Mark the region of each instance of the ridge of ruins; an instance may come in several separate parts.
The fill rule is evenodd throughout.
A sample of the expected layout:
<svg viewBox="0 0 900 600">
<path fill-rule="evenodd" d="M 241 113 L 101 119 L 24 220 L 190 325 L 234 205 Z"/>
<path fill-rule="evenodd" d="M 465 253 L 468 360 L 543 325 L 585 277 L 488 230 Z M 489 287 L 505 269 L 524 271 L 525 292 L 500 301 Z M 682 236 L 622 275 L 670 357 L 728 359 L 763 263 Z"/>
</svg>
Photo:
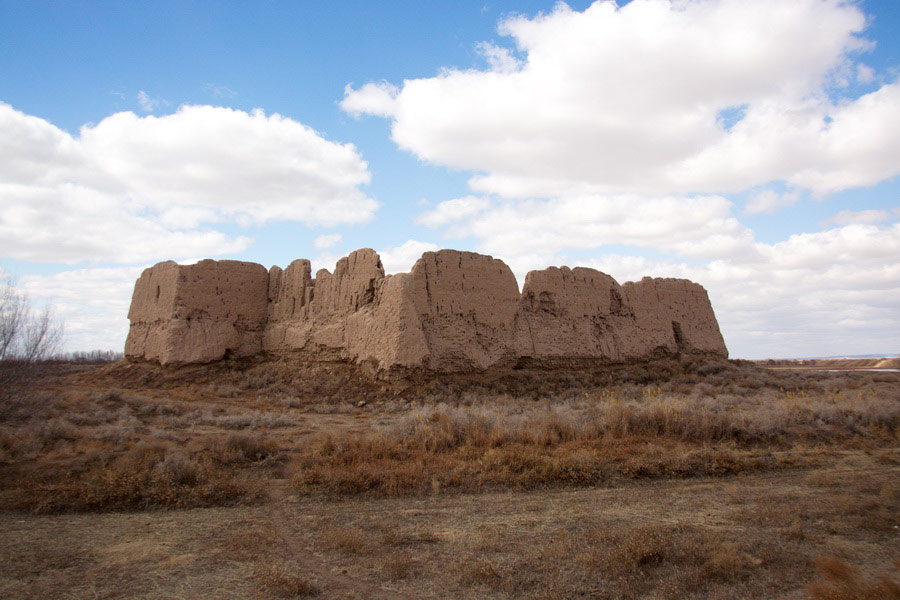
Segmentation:
<svg viewBox="0 0 900 600">
<path fill-rule="evenodd" d="M 727 357 L 727 350 L 705 288 L 686 279 L 648 278 L 619 285 L 611 276 L 590 268 L 553 267 L 528 273 L 520 293 L 515 276 L 505 262 L 486 255 L 450 249 L 424 253 L 409 272 L 386 276 L 378 254 L 370 249 L 360 249 L 339 260 L 333 273 L 321 268 L 312 278 L 310 260 L 295 260 L 285 269 L 232 260 L 204 260 L 187 266 L 165 261 L 145 270 L 136 283 L 128 316 L 131 322 L 125 349 L 127 359 L 153 361 L 165 365 L 208 363 L 225 358 L 293 354 L 314 361 L 343 360 L 372 367 L 377 373 L 417 370 L 448 373 L 486 370 L 493 367 L 568 368 L 686 354 L 707 354 Z"/>
</svg>

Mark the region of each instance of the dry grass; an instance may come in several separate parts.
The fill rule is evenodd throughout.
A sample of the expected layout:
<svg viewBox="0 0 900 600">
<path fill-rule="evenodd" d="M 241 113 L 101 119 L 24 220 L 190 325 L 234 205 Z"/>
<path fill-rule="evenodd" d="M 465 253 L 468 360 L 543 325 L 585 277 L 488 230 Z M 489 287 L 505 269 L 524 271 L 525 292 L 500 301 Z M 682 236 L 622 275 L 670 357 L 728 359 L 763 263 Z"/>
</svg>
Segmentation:
<svg viewBox="0 0 900 600">
<path fill-rule="evenodd" d="M 706 598 L 722 600 L 803 596 L 817 577 L 824 578 L 808 590 L 848 587 L 816 572 L 815 556 L 824 553 L 860 567 L 850 592 L 891 590 L 880 579 L 900 552 L 894 528 L 866 529 L 845 521 L 846 509 L 835 500 L 844 494 L 872 498 L 897 475 L 891 467 L 864 453 L 849 453 L 832 465 L 815 470 L 821 477 L 798 477 L 796 473 L 752 474 L 741 478 L 625 481 L 613 487 L 447 495 L 425 498 L 361 498 L 327 502 L 298 499 L 284 502 L 284 531 L 278 535 L 270 509 L 251 507 L 79 515 L 0 515 L 0 596 L 22 598 L 101 597 L 105 598 L 224 597 L 270 598 L 317 592 L 317 598 L 374 598 L 385 585 L 414 598 Z M 792 525 L 800 519 L 805 536 L 795 537 Z M 293 541 L 293 547 L 285 546 L 282 535 Z"/>
<path fill-rule="evenodd" d="M 545 543 L 530 547 L 525 545 L 525 540 L 510 540 L 504 548 L 479 548 L 479 552 L 467 554 L 455 565 L 459 586 L 475 586 L 492 595 L 498 594 L 502 597 L 555 598 L 587 597 L 632 598 L 747 597 L 740 594 L 730 596 L 735 589 L 746 591 L 754 577 L 770 590 L 785 585 L 768 581 L 773 571 L 785 565 L 794 566 L 794 559 L 771 543 L 754 537 L 750 539 L 718 533 L 697 525 L 656 523 L 640 524 L 617 523 L 590 518 L 579 526 L 573 523 L 549 532 Z M 543 595 L 534 592 L 539 589 L 545 590 Z"/>
<path fill-rule="evenodd" d="M 859 570 L 849 565 L 837 557 L 829 556 L 818 556 L 815 561 L 817 570 L 823 579 L 808 586 L 808 600 L 895 600 L 900 599 L 900 584 L 890 575 L 884 574 L 870 580 L 866 580 L 860 575 Z M 900 565 L 900 560 L 895 566 Z"/>
<path fill-rule="evenodd" d="M 339 551 L 346 554 L 366 554 L 374 548 L 365 532 L 358 528 L 342 526 L 338 527 L 327 528 L 322 532 L 321 545 L 329 549 Z"/>
<path fill-rule="evenodd" d="M 895 597 L 900 505 L 898 432 L 900 376 L 893 374 L 770 372 L 739 361 L 691 359 L 565 372 L 520 371 L 373 383 L 346 365 L 239 362 L 171 370 L 142 365 L 57 366 L 22 385 L 0 390 L 0 596 L 20 598 L 390 597 L 395 592 L 418 598 L 738 598 L 807 596 L 810 600 Z"/>
<path fill-rule="evenodd" d="M 0 508 L 52 512 L 163 508 L 184 508 L 258 502 L 266 496 L 262 480 L 279 462 L 280 450 L 275 441 L 258 430 L 250 432 L 226 432 L 228 428 L 198 431 L 204 424 L 172 425 L 172 419 L 193 414 L 183 403 L 151 400 L 113 389 L 86 392 L 45 388 L 13 390 L 0 405 Z"/>
<path fill-rule="evenodd" d="M 286 363 L 237 363 L 169 370 L 119 363 L 44 377 L 42 385 L 6 390 L 0 409 L 0 507 L 48 511 L 197 507 L 259 501 L 266 480 L 291 456 L 292 480 L 301 493 L 404 495 L 429 495 L 507 487 L 518 489 L 609 484 L 617 480 L 722 476 L 807 466 L 817 461 L 824 448 L 883 448 L 895 445 L 900 413 L 890 393 L 899 378 L 886 375 L 773 373 L 746 363 L 702 359 L 660 362 L 572 372 L 514 372 L 467 378 L 456 376 L 383 384 L 366 380 L 346 365 L 292 368 Z M 314 414 L 361 418 L 382 414 L 381 420 L 358 427 L 307 428 Z M 308 390 L 320 390 L 332 396 L 314 399 Z"/>
<path fill-rule="evenodd" d="M 483 398 L 461 406 L 439 405 L 416 410 L 387 426 L 360 434 L 346 431 L 321 433 L 304 445 L 294 481 L 300 490 L 319 490 L 338 495 L 365 493 L 392 495 L 437 493 L 441 490 L 501 486 L 529 489 L 551 486 L 581 486 L 601 484 L 620 477 L 639 478 L 722 476 L 808 465 L 824 447 L 889 447 L 896 443 L 900 410 L 892 399 L 861 392 L 851 396 L 829 392 L 814 395 L 781 391 L 754 398 L 732 399 L 671 396 L 650 387 L 637 399 L 624 399 L 614 391 L 531 405 L 509 399 Z"/>
<path fill-rule="evenodd" d="M 223 466 L 218 457 L 203 453 L 191 454 L 170 445 L 141 442 L 115 458 L 97 454 L 83 461 L 74 461 L 36 473 L 10 469 L 6 472 L 20 476 L 5 480 L 3 497 L 6 508 L 27 509 L 36 512 L 59 512 L 121 509 L 182 508 L 229 505 L 260 500 L 265 496 L 261 486 L 246 474 Z"/>
<path fill-rule="evenodd" d="M 278 544 L 278 537 L 271 523 L 261 522 L 246 522 L 233 525 L 226 534 L 221 544 L 222 553 L 233 561 L 245 561 L 258 560 L 260 557 L 275 554 Z"/>
<path fill-rule="evenodd" d="M 319 594 L 319 590 L 302 572 L 302 568 L 295 563 L 281 560 L 276 560 L 257 565 L 255 572 L 255 576 L 259 582 L 261 589 L 279 598 L 311 597 Z"/>
<path fill-rule="evenodd" d="M 728 479 L 622 481 L 610 487 L 450 495 L 420 499 L 366 497 L 351 501 L 330 502 L 298 500 L 293 515 L 328 515 L 322 522 L 308 516 L 297 533 L 306 544 L 324 554 L 328 564 L 355 572 L 377 570 L 383 579 L 422 597 L 495 598 L 716 598 L 799 597 L 815 576 L 814 556 L 824 551 L 838 552 L 852 562 L 862 561 L 876 571 L 900 552 L 892 522 L 870 530 L 846 521 L 846 509 L 835 500 L 848 493 L 867 500 L 891 483 L 896 473 L 866 453 L 849 453 L 833 467 L 816 469 L 838 486 L 809 482 L 793 473 L 768 473 Z M 352 533 L 353 550 L 325 541 L 335 534 L 335 524 Z M 405 576 L 399 578 L 395 565 L 403 565 Z M 802 523 L 803 535 L 798 537 L 795 524 Z M 870 519 L 882 511 L 871 507 Z"/>
</svg>

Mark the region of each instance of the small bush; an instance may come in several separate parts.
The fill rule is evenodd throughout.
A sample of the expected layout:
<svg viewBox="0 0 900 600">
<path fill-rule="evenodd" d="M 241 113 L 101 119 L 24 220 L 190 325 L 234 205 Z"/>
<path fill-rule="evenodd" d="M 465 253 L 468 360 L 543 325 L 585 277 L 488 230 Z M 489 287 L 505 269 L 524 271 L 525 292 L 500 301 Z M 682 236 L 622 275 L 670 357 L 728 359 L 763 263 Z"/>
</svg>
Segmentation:
<svg viewBox="0 0 900 600">
<path fill-rule="evenodd" d="M 384 571 L 388 578 L 393 581 L 405 579 L 412 575 L 415 564 L 415 562 L 410 554 L 405 552 L 390 555 L 384 562 Z"/>
<path fill-rule="evenodd" d="M 258 564 L 255 571 L 255 576 L 262 590 L 281 598 L 308 597 L 318 595 L 319 590 L 307 577 L 303 575 L 299 566 L 295 563 L 278 560 L 274 560 L 263 564 Z"/>
<path fill-rule="evenodd" d="M 328 548 L 350 554 L 363 554 L 368 553 L 371 549 L 370 543 L 368 537 L 364 531 L 356 527 L 337 527 L 326 530 L 323 541 L 324 545 Z"/>
<path fill-rule="evenodd" d="M 7 498 L 10 508 L 27 509 L 41 513 L 52 513 L 77 511 L 138 510 L 157 508 L 182 508 L 216 506 L 258 501 L 265 496 L 260 484 L 236 472 L 227 469 L 204 456 L 189 456 L 180 449 L 171 447 L 159 441 L 137 443 L 121 456 L 90 453 L 79 466 L 74 464 L 68 469 L 46 469 L 18 483 L 17 493 Z"/>
<path fill-rule="evenodd" d="M 276 443 L 271 439 L 259 434 L 232 433 L 225 438 L 224 442 L 219 448 L 221 454 L 215 458 L 224 464 L 254 462 L 261 461 L 276 455 L 279 451 Z"/>
<path fill-rule="evenodd" d="M 485 585 L 489 586 L 498 587 L 501 583 L 503 578 L 501 572 L 496 564 L 490 560 L 482 559 L 474 559 L 463 563 L 459 567 L 460 578 L 464 583 Z"/>
<path fill-rule="evenodd" d="M 193 486 L 197 484 L 200 479 L 201 473 L 201 465 L 193 458 L 187 456 L 178 450 L 171 450 L 166 453 L 165 458 L 154 466 L 157 476 L 164 480 L 168 480 L 179 486 Z"/>
<path fill-rule="evenodd" d="M 900 599 L 900 585 L 894 579 L 887 575 L 882 575 L 874 581 L 863 579 L 857 569 L 838 558 L 830 556 L 819 556 L 815 560 L 817 570 L 823 579 L 810 585 L 807 590 L 807 599 L 812 600 L 895 600 Z"/>
</svg>

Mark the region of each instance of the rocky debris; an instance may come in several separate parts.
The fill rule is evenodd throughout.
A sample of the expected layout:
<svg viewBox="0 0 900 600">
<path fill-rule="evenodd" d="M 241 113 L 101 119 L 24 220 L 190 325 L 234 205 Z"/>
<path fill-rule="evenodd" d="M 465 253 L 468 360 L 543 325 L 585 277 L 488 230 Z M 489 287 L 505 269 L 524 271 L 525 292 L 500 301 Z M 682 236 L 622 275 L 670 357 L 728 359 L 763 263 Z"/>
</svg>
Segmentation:
<svg viewBox="0 0 900 600">
<path fill-rule="evenodd" d="M 339 260 L 333 274 L 323 269 L 312 278 L 309 260 L 296 260 L 284 270 L 246 262 L 205 260 L 190 266 L 167 261 L 145 270 L 136 283 L 129 316 L 131 327 L 124 352 L 130 360 L 151 360 L 166 365 L 212 362 L 228 356 L 293 353 L 310 360 L 345 360 L 364 364 L 380 373 L 419 369 L 440 372 L 459 372 L 526 365 L 552 367 L 580 366 L 689 353 L 728 354 L 704 287 L 683 279 L 645 279 L 620 285 L 612 277 L 590 268 L 553 267 L 528 274 L 520 294 L 513 272 L 500 260 L 480 254 L 450 250 L 424 253 L 409 273 L 386 276 L 377 253 L 363 248 Z"/>
</svg>

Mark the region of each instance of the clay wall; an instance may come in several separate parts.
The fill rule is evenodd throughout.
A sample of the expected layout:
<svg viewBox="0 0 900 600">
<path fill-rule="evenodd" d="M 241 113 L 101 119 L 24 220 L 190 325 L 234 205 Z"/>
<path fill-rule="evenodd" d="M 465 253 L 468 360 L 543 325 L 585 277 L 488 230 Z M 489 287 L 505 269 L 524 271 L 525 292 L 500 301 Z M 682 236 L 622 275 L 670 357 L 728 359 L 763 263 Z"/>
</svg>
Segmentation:
<svg viewBox="0 0 900 600">
<path fill-rule="evenodd" d="M 513 335 L 519 300 L 519 292 L 515 277 L 507 265 L 498 259 L 470 252 L 442 251 L 425 253 L 415 264 L 410 273 L 412 298 L 429 352 L 425 365 L 429 369 L 459 371 L 485 368 L 514 356 Z"/>
<path fill-rule="evenodd" d="M 262 337 L 267 321 L 268 299 L 268 272 L 260 265 L 250 262 L 205 260 L 193 265 L 177 265 L 171 261 L 146 269 L 137 281 L 129 315 L 131 326 L 125 349 L 126 357 L 154 360 L 164 364 L 180 364 L 216 361 L 228 355 L 251 356 L 262 351 Z"/>
<path fill-rule="evenodd" d="M 522 291 L 521 313 L 527 326 L 531 347 L 520 349 L 520 353 L 540 362 L 568 358 L 592 358 L 617 361 L 641 354 L 641 349 L 633 350 L 635 329 L 631 310 L 618 283 L 611 277 L 594 269 L 582 268 L 553 267 L 540 271 L 529 272 Z"/>
<path fill-rule="evenodd" d="M 378 254 L 363 248 L 338 261 L 334 274 L 322 269 L 312 278 L 309 260 L 296 260 L 285 269 L 235 261 L 202 261 L 194 265 L 178 265 L 170 261 L 145 270 L 136 283 L 130 314 L 131 328 L 126 345 L 126 357 L 175 364 L 210 362 L 229 356 L 292 352 L 312 360 L 345 360 L 371 364 L 376 370 L 421 369 L 442 372 L 478 370 L 523 363 L 548 366 L 584 365 L 588 362 L 614 362 L 682 353 L 700 352 L 728 356 L 705 289 L 687 280 L 648 278 L 621 286 L 609 276 L 593 269 L 558 267 L 528 273 L 520 295 L 514 275 L 502 261 L 476 253 L 447 250 L 425 253 L 408 273 L 385 276 Z"/>
</svg>

